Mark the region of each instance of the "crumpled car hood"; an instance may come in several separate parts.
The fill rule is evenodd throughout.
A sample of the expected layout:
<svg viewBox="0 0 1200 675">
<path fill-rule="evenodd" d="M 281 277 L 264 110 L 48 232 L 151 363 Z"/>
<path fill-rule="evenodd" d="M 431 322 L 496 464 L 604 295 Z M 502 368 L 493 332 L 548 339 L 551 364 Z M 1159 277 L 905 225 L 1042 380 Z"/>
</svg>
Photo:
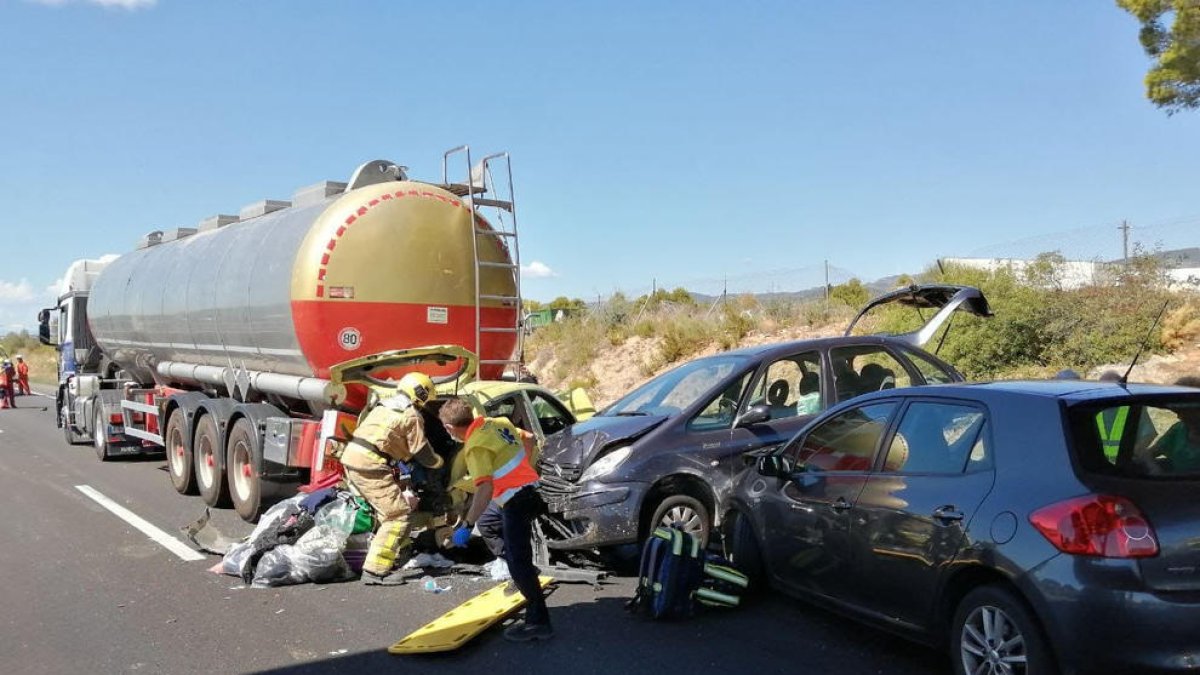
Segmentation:
<svg viewBox="0 0 1200 675">
<path fill-rule="evenodd" d="M 564 465 L 574 465 L 581 469 L 590 465 L 604 448 L 621 441 L 631 441 L 646 434 L 669 418 L 665 416 L 596 416 L 572 426 L 548 438 L 542 452 L 543 461 Z"/>
</svg>

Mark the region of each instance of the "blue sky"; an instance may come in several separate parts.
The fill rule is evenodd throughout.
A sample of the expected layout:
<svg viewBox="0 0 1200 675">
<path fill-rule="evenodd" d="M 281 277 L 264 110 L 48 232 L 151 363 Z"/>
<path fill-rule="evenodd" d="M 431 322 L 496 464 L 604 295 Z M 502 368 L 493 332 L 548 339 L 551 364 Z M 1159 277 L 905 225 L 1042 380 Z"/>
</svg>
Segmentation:
<svg viewBox="0 0 1200 675">
<path fill-rule="evenodd" d="M 186 0 L 0 0 L 0 237 L 11 250 L 0 269 L 0 331 L 24 324 L 72 259 L 128 251 L 147 230 L 191 224 L 263 198 L 288 198 L 294 189 L 323 179 L 344 180 L 358 163 L 378 157 L 409 165 L 414 178 L 437 178 L 442 150 L 460 144 L 513 153 L 524 262 L 537 261 L 554 276 L 526 277 L 525 295 L 541 300 L 686 284 L 708 291 L 723 276 L 774 291 L 811 286 L 822 261 L 867 279 L 920 269 L 939 256 L 967 254 L 991 245 L 1073 228 L 1095 228 L 1096 239 L 1118 256 L 1117 221 L 1151 224 L 1195 216 L 1200 112 L 1167 117 L 1143 99 L 1145 67 L 1134 19 L 1106 1 L 894 2 L 431 3 Z"/>
</svg>

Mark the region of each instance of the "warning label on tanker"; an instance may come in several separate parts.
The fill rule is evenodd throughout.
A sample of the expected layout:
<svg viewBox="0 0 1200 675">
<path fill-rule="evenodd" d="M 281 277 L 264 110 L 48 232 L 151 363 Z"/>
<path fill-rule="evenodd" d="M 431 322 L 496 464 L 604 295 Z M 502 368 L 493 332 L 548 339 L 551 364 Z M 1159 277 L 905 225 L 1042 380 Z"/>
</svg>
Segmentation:
<svg viewBox="0 0 1200 675">
<path fill-rule="evenodd" d="M 427 323 L 436 324 L 448 324 L 448 307 L 439 307 L 431 306 L 427 308 Z"/>
<path fill-rule="evenodd" d="M 341 347 L 348 351 L 353 351 L 358 349 L 361 345 L 362 340 L 360 331 L 352 327 L 342 328 L 338 335 L 338 342 Z"/>
</svg>

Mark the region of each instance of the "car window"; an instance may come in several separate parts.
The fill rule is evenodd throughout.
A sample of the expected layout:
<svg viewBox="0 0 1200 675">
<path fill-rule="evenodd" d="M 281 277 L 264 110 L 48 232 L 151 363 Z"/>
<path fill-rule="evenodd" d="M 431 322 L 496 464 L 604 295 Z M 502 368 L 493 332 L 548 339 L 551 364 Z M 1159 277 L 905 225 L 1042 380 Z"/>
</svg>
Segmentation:
<svg viewBox="0 0 1200 675">
<path fill-rule="evenodd" d="M 656 377 L 611 405 L 602 412 L 600 416 L 639 415 L 674 415 L 710 394 L 716 385 L 736 370 L 746 366 L 747 356 L 728 354 L 719 356 L 700 359 L 685 364 Z"/>
<path fill-rule="evenodd" d="M 821 423 L 802 438 L 792 457 L 794 462 L 810 471 L 866 471 L 871 469 L 882 436 L 887 427 L 889 419 L 898 405 L 894 402 L 882 402 L 851 409 Z"/>
<path fill-rule="evenodd" d="M 484 406 L 485 412 L 488 417 L 502 417 L 507 419 L 520 429 L 533 433 L 533 429 L 526 418 L 524 408 L 520 403 L 518 395 L 511 395 L 504 397 L 490 400 Z"/>
<path fill-rule="evenodd" d="M 920 372 L 926 383 L 932 384 L 945 383 L 949 383 L 954 381 L 953 375 L 945 370 L 944 367 L 938 364 L 920 351 L 910 350 L 905 350 L 905 355 L 909 357 L 915 368 Z"/>
<path fill-rule="evenodd" d="M 959 474 L 966 469 L 969 460 L 978 466 L 983 465 L 988 459 L 985 445 L 981 442 L 977 445 L 985 418 L 983 411 L 977 408 L 956 404 L 936 402 L 914 402 L 907 409 L 890 443 L 882 468 L 882 472 L 911 473 Z"/>
<path fill-rule="evenodd" d="M 562 430 L 572 423 L 571 417 L 544 393 L 535 391 L 527 391 L 530 400 L 533 414 L 537 419 L 544 435 L 548 436 Z"/>
<path fill-rule="evenodd" d="M 688 422 L 688 431 L 710 431 L 731 428 L 736 416 L 742 392 L 752 373 L 747 373 L 729 385 L 715 397 L 709 401 L 707 405 Z"/>
<path fill-rule="evenodd" d="M 771 363 L 758 378 L 753 386 L 749 405 L 768 405 L 772 419 L 783 419 L 820 412 L 822 408 L 821 399 L 820 357 L 818 351 L 783 357 Z"/>
<path fill-rule="evenodd" d="M 878 345 L 859 346 L 835 348 L 829 352 L 833 368 L 837 398 L 839 402 L 870 392 L 912 386 L 911 378 L 902 364 L 883 347 Z"/>
<path fill-rule="evenodd" d="M 1073 449 L 1084 468 L 1091 471 L 1133 478 L 1200 478 L 1200 397 L 1186 396 L 1175 400 L 1133 401 L 1127 404 L 1072 408 Z"/>
</svg>

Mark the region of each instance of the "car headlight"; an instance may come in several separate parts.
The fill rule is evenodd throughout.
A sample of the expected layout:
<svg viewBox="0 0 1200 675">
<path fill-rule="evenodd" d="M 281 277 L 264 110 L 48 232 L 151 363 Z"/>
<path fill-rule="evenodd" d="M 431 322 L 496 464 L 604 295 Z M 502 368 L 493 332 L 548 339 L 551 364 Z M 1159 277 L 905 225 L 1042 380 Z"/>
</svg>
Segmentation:
<svg viewBox="0 0 1200 675">
<path fill-rule="evenodd" d="M 610 452 L 593 463 L 585 470 L 580 478 L 580 482 L 585 482 L 599 478 L 608 474 L 617 468 L 629 455 L 633 446 L 625 446 Z"/>
</svg>

